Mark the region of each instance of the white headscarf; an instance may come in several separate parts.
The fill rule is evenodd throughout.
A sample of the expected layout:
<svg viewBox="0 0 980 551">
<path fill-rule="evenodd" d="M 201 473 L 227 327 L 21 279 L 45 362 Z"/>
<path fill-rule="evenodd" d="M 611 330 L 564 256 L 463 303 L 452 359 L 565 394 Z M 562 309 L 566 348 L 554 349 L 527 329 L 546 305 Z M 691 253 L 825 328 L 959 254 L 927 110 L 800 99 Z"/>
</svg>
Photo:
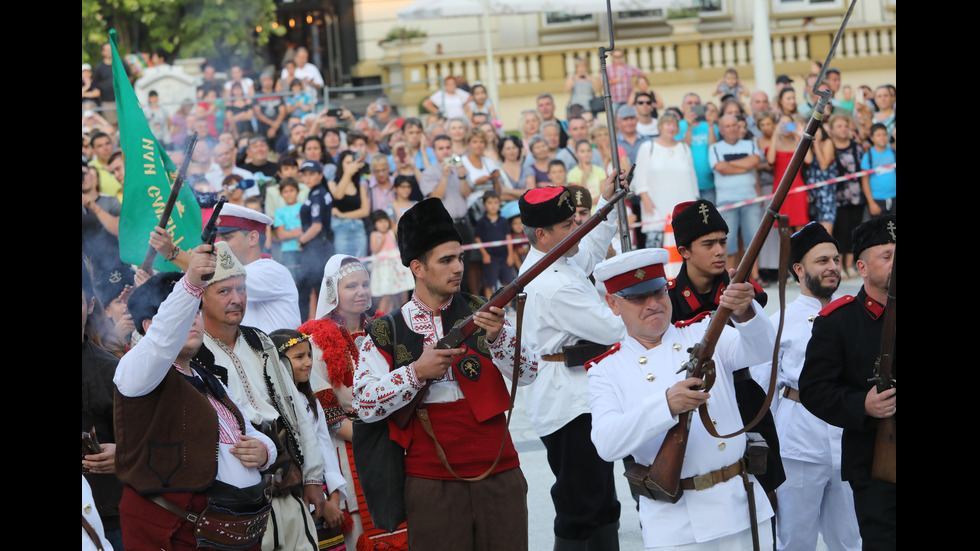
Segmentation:
<svg viewBox="0 0 980 551">
<path fill-rule="evenodd" d="M 338 288 L 339 282 L 345 277 L 357 271 L 363 270 L 367 272 L 367 268 L 354 257 L 342 254 L 335 254 L 328 261 L 325 266 L 318 299 L 316 314 L 321 319 L 325 317 L 337 307 L 339 301 Z M 355 261 L 342 267 L 344 259 L 351 259 Z"/>
</svg>

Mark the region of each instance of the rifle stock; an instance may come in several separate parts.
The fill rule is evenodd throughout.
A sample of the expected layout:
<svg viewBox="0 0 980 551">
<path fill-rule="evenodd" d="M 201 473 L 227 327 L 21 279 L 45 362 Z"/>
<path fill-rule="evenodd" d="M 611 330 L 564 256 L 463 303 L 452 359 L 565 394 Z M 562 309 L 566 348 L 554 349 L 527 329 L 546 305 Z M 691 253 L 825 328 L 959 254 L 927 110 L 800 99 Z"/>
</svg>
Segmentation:
<svg viewBox="0 0 980 551">
<path fill-rule="evenodd" d="M 616 192 L 609 202 L 599 209 L 579 227 L 567 236 L 550 251 L 526 271 L 497 293 L 483 306 L 473 314 L 455 326 L 434 346 L 438 349 L 449 349 L 458 347 L 464 340 L 479 329 L 475 321 L 475 316 L 482 312 L 487 312 L 492 307 L 502 308 L 514 298 L 529 283 L 548 267 L 556 261 L 608 216 L 619 200 L 624 198 L 628 192 L 628 186 L 633 177 L 634 164 L 626 176 L 627 186 Z M 416 409 L 420 406 L 429 387 L 433 382 L 430 378 L 414 397 L 412 401 L 392 413 L 390 417 L 400 429 L 408 428 Z"/>
<path fill-rule="evenodd" d="M 876 363 L 877 391 L 882 392 L 895 386 L 895 381 L 893 369 L 895 346 L 897 315 L 897 302 L 896 298 L 897 286 L 896 280 L 897 248 L 892 259 L 892 266 L 885 315 L 880 355 Z M 872 477 L 879 480 L 896 483 L 896 420 L 894 416 L 878 420 L 872 467 Z"/>
</svg>

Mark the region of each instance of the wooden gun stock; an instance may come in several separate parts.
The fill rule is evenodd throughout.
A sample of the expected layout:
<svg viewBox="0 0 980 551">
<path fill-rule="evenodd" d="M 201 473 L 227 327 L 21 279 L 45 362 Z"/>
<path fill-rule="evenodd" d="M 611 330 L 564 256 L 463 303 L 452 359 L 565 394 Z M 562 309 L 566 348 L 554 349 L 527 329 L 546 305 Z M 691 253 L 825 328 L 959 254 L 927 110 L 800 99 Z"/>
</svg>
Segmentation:
<svg viewBox="0 0 980 551">
<path fill-rule="evenodd" d="M 616 192 L 609 202 L 599 209 L 577 229 L 567 236 L 535 264 L 492 297 L 486 304 L 451 330 L 434 345 L 438 349 L 449 349 L 458 347 L 464 340 L 479 329 L 475 321 L 476 314 L 489 311 L 491 307 L 502 308 L 523 290 L 525 286 L 556 261 L 608 216 L 617 203 L 628 194 L 628 186 L 632 179 L 635 168 L 634 164 L 626 176 L 627 186 Z M 406 429 L 411 420 L 433 381 L 429 379 L 410 402 L 392 413 L 390 417 L 400 429 Z"/>
<path fill-rule="evenodd" d="M 893 374 L 897 316 L 896 284 L 897 246 L 892 261 L 892 265 L 882 338 L 881 351 L 876 367 L 877 385 L 878 392 L 882 392 L 895 386 L 895 379 Z M 896 483 L 896 419 L 894 415 L 887 418 L 878 420 L 871 474 L 873 478 L 893 483 Z"/>
</svg>

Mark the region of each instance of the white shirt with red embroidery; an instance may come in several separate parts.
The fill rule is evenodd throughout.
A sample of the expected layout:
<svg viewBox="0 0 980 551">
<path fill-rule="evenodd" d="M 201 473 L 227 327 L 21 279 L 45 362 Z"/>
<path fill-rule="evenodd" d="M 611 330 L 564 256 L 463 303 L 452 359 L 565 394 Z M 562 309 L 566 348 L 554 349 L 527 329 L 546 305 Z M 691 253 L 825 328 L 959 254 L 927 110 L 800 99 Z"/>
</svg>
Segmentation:
<svg viewBox="0 0 980 551">
<path fill-rule="evenodd" d="M 149 394 L 161 383 L 172 367 L 184 374 L 201 378 L 196 372 L 188 373 L 173 363 L 185 343 L 198 310 L 203 289 L 190 284 L 185 277 L 177 283 L 169 296 L 161 305 L 144 337 L 120 360 L 113 380 L 122 396 L 137 397 Z M 240 488 L 252 486 L 261 482 L 260 469 L 244 467 L 240 459 L 231 454 L 231 450 L 241 439 L 238 424 L 232 412 L 222 403 L 208 393 L 207 397 L 217 414 L 219 427 L 218 442 L 218 465 L 216 479 Z M 253 427 L 245 416 L 245 435 L 262 441 L 268 453 L 268 459 L 261 469 L 267 468 L 277 457 L 275 447 L 269 438 Z M 232 402 L 241 410 L 240 404 L 233 399 L 227 387 L 221 385 Z"/>
<path fill-rule="evenodd" d="M 385 418 L 394 411 L 409 403 L 423 386 L 416 375 L 413 363 L 391 371 L 389 362 L 374 345 L 373 340 L 369 337 L 363 340 L 359 354 L 360 360 L 355 372 L 353 394 L 355 411 L 362 420 L 370 422 Z M 423 337 L 425 347 L 431 346 L 444 336 L 442 327 L 441 312 L 450 305 L 452 298 L 434 311 L 427 306 L 413 293 L 412 299 L 402 306 L 401 313 L 411 330 Z M 505 317 L 504 326 L 495 341 L 487 343 L 495 366 L 510 381 L 513 372 L 516 332 Z M 447 403 L 465 398 L 456 380 L 454 370 L 450 369 L 442 378 L 432 383 L 423 403 Z M 521 360 L 518 377 L 518 386 L 530 384 L 536 377 L 539 358 L 528 346 L 522 346 L 520 354 Z"/>
</svg>

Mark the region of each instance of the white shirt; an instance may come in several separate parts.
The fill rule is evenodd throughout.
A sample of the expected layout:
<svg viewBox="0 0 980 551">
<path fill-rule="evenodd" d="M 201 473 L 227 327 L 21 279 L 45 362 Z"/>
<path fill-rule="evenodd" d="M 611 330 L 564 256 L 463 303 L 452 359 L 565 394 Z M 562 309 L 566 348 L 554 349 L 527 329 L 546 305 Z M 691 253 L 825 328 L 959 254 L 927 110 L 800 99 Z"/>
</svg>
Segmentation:
<svg viewBox="0 0 980 551">
<path fill-rule="evenodd" d="M 161 305 L 145 335 L 119 362 L 113 380 L 122 395 L 130 397 L 145 396 L 158 387 L 168 373 L 187 339 L 199 306 L 203 290 L 188 283 L 185 275 L 174 287 L 173 291 Z M 209 400 L 218 414 L 219 430 L 217 480 L 242 488 L 257 484 L 262 481 L 258 469 L 245 467 L 238 458 L 231 454 L 231 449 L 241 440 L 236 420 L 222 404 L 209 395 Z M 271 464 L 277 457 L 276 449 L 270 439 L 252 426 L 245 411 L 229 390 L 222 385 L 229 397 L 245 418 L 246 435 L 260 440 L 265 444 L 268 454 L 268 460 L 262 469 Z M 201 377 L 195 371 L 194 376 Z"/>
<path fill-rule="evenodd" d="M 841 468 L 841 442 L 843 429 L 830 425 L 816 417 L 799 402 L 780 397 L 784 387 L 799 389 L 799 377 L 803 367 L 807 345 L 810 339 L 814 320 L 818 315 L 823 306 L 817 298 L 801 295 L 786 307 L 783 331 L 781 336 L 776 391 L 778 398 L 773 401 L 772 408 L 779 441 L 780 455 L 786 458 L 822 464 L 831 465 L 836 469 Z M 771 371 L 771 361 L 752 367 L 752 376 L 764 389 L 768 389 Z M 776 311 L 770 319 L 774 329 L 778 328 L 779 315 Z"/>
<path fill-rule="evenodd" d="M 470 94 L 462 90 L 457 88 L 453 94 L 448 94 L 443 90 L 439 90 L 427 98 L 432 101 L 436 107 L 443 115 L 447 120 L 454 117 L 467 118 L 463 107 L 470 98 Z"/>
<path fill-rule="evenodd" d="M 688 327 L 669 326 L 660 345 L 648 350 L 632 337 L 627 336 L 620 349 L 597 363 L 588 372 L 592 412 L 592 439 L 601 458 L 611 462 L 632 454 L 638 463 L 648 465 L 653 462 L 668 430 L 679 421 L 672 415 L 665 397 L 667 389 L 686 378 L 686 372 L 675 373 L 690 354 L 686 351 L 701 339 L 710 321 L 706 319 Z M 704 490 L 686 490 L 675 504 L 640 497 L 640 512 L 644 544 L 647 548 L 706 542 L 743 531 L 750 527 L 747 496 L 740 476 Z M 737 331 L 725 326 L 715 350 L 716 380 L 709 393 L 708 410 L 719 434 L 728 434 L 743 427 L 736 401 L 731 373 L 734 368 L 757 363 L 771 354 L 774 332 L 761 307 L 753 301 L 754 318 L 744 323 L 735 323 Z M 710 472 L 735 463 L 744 454 L 746 438 L 744 434 L 721 441 L 709 435 L 694 411 L 681 477 L 686 478 Z M 765 493 L 750 474 L 755 486 L 756 510 L 759 523 L 773 516 L 773 512 Z"/>
<path fill-rule="evenodd" d="M 286 268 L 274 260 L 263 258 L 245 265 L 247 301 L 242 325 L 255 327 L 266 333 L 279 329 L 294 329 L 301 324 L 298 293 L 296 286 L 292 284 L 292 277 Z"/>
<path fill-rule="evenodd" d="M 371 422 L 386 418 L 394 411 L 408 404 L 423 386 L 415 374 L 414 362 L 394 370 L 369 336 L 362 341 L 359 353 L 359 361 L 354 375 L 353 406 L 360 419 Z M 401 313 L 412 331 L 423 337 L 425 347 L 430 346 L 443 337 L 441 316 L 422 303 L 413 292 L 412 299 L 402 306 Z M 505 317 L 505 325 L 495 341 L 486 343 L 493 357 L 493 363 L 506 379 L 510 380 L 513 372 L 514 352 L 516 333 Z M 449 369 L 441 379 L 434 381 L 424 399 L 423 403 L 446 403 L 464 399 L 453 369 Z M 538 358 L 526 344 L 522 343 L 521 357 L 522 361 L 518 377 L 518 385 L 528 385 L 536 378 L 538 367 Z M 440 312 L 449 306 L 452 299 L 439 307 Z"/>
<path fill-rule="evenodd" d="M 100 541 L 103 551 L 114 551 L 111 542 L 106 539 L 102 521 L 97 509 L 90 485 L 83 474 L 82 479 L 82 491 L 81 500 L 82 516 L 92 527 Z M 83 526 L 82 529 L 82 551 L 96 551 L 98 548 Z"/>
<path fill-rule="evenodd" d="M 310 80 L 321 88 L 325 85 L 320 72 L 312 63 L 306 62 L 302 68 L 297 66 L 294 72 L 294 76 L 302 81 Z M 281 79 L 286 79 L 288 76 L 288 71 L 284 68 L 281 72 Z"/>
<path fill-rule="evenodd" d="M 524 321 L 524 341 L 539 355 L 562 353 L 562 346 L 585 340 L 602 344 L 612 344 L 620 341 L 625 335 L 625 328 L 621 319 L 613 314 L 588 278 L 595 266 L 604 259 L 608 244 L 617 230 L 615 208 L 609 216 L 579 242 L 579 251 L 573 258 L 560 258 L 526 286 L 527 298 Z M 538 380 L 535 384 L 521 389 L 523 401 L 530 421 L 536 433 L 542 437 L 555 432 L 577 417 L 590 411 L 587 374 L 582 366 L 569 368 L 562 362 L 542 361 L 539 365 Z M 547 254 L 532 246 L 519 272 L 524 273 Z M 607 202 L 601 196 L 597 208 Z"/>
</svg>

